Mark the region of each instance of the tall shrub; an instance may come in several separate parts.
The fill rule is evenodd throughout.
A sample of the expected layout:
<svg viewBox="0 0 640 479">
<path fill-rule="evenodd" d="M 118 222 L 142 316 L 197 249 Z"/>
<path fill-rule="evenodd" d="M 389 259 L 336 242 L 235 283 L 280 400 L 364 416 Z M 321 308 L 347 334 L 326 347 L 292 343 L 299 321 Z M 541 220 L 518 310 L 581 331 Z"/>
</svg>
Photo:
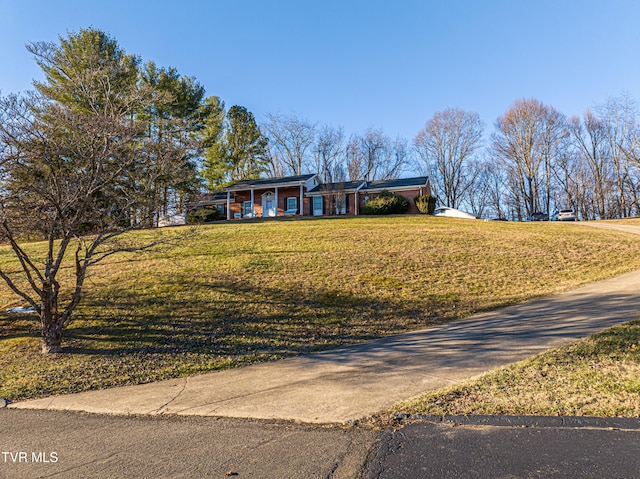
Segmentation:
<svg viewBox="0 0 640 479">
<path fill-rule="evenodd" d="M 432 196 L 428 195 L 423 195 L 414 198 L 414 202 L 417 208 L 421 214 L 433 214 L 435 208 L 436 202 L 436 198 Z"/>
<path fill-rule="evenodd" d="M 362 213 L 366 215 L 377 215 L 400 214 L 405 213 L 409 207 L 409 202 L 403 197 L 392 193 L 388 191 L 382 191 L 380 194 L 368 200 L 362 209 Z"/>
</svg>

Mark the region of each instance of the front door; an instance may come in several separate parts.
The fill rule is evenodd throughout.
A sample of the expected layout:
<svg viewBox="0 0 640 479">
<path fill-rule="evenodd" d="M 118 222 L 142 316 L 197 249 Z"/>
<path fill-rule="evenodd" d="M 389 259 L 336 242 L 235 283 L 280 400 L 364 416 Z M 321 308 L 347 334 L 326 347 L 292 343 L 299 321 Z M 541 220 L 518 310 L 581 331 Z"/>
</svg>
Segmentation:
<svg viewBox="0 0 640 479">
<path fill-rule="evenodd" d="M 266 192 L 262 197 L 262 217 L 276 217 L 275 197 L 272 192 Z"/>
</svg>

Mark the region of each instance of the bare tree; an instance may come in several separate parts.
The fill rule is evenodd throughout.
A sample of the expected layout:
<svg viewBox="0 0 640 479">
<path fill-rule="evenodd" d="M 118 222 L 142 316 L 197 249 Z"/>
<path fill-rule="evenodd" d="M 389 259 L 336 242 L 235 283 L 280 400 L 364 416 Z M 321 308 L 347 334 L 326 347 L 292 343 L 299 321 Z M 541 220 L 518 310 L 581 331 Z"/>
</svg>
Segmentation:
<svg viewBox="0 0 640 479">
<path fill-rule="evenodd" d="M 137 245 L 126 241 L 121 234 L 146 224 L 144 217 L 132 222 L 131 212 L 154 212 L 156 199 L 155 187 L 165 181 L 170 188 L 171 168 L 181 168 L 176 163 L 158 164 L 159 159 L 145 154 L 152 145 L 146 130 L 149 123 L 142 118 L 155 99 L 153 93 L 142 89 L 138 83 L 137 61 L 120 50 L 115 41 L 97 30 L 87 29 L 61 40 L 61 45 L 39 43 L 31 48 L 47 79 L 46 83 L 36 84 L 37 92 L 22 96 L 13 95 L 0 99 L 0 176 L 2 183 L 0 194 L 0 238 L 10 246 L 18 262 L 0 268 L 0 276 L 12 291 L 30 305 L 40 318 L 43 353 L 60 352 L 63 329 L 81 300 L 88 268 L 119 251 L 131 251 L 149 247 L 153 244 Z M 37 230 L 46 240 L 46 253 L 23 248 L 20 242 L 25 234 Z M 64 268 L 74 271 L 70 289 L 59 277 Z"/>
<path fill-rule="evenodd" d="M 358 138 L 358 143 L 360 154 L 363 159 L 364 169 L 363 178 L 368 181 L 379 179 L 386 179 L 385 174 L 381 171 L 387 157 L 389 140 L 381 130 L 368 129 L 364 134 Z"/>
<path fill-rule="evenodd" d="M 504 170 L 494 161 L 490 157 L 483 162 L 484 170 L 481 177 L 485 191 L 487 206 L 494 215 L 502 218 L 507 216 L 507 209 L 505 195 L 505 182 L 506 182 Z"/>
<path fill-rule="evenodd" d="M 350 181 L 356 181 L 365 177 L 366 171 L 366 159 L 360 148 L 360 144 L 359 137 L 353 134 L 350 138 L 346 147 L 346 167 Z"/>
<path fill-rule="evenodd" d="M 624 94 L 617 98 L 611 98 L 603 105 L 598 108 L 600 120 L 605 126 L 611 164 L 615 173 L 614 177 L 616 193 L 614 217 L 628 217 L 634 201 L 630 198 L 634 181 L 630 165 L 637 162 L 638 128 L 638 105 L 628 94 Z"/>
<path fill-rule="evenodd" d="M 482 160 L 473 160 L 468 163 L 467 170 L 469 177 L 469 184 L 466 202 L 471 207 L 471 212 L 477 217 L 483 217 L 487 212 L 487 210 L 491 210 L 494 204 L 498 207 L 496 208 L 497 216 L 501 217 L 500 202 L 494 203 L 494 197 L 492 189 L 494 180 L 489 162 Z"/>
<path fill-rule="evenodd" d="M 543 198 L 544 204 L 543 208 L 546 213 L 551 214 L 551 203 L 556 188 L 554 171 L 556 167 L 556 162 L 563 156 L 568 144 L 566 140 L 568 136 L 566 128 L 566 117 L 551 107 L 547 107 L 543 118 L 542 131 L 539 139 L 543 161 L 544 194 Z"/>
<path fill-rule="evenodd" d="M 496 131 L 492 137 L 492 150 L 504 165 L 510 176 L 509 183 L 513 198 L 522 203 L 524 211 L 518 206 L 516 208 L 518 219 L 523 219 L 523 212 L 527 215 L 544 208 L 548 209 L 551 193 L 550 177 L 553 162 L 559 153 L 559 144 L 564 126 L 563 117 L 554 109 L 534 99 L 516 101 L 496 122 Z"/>
<path fill-rule="evenodd" d="M 310 151 L 314 142 L 316 133 L 316 125 L 293 114 L 285 115 L 272 113 L 267 116 L 267 120 L 263 126 L 269 140 L 272 161 L 286 167 L 293 175 L 300 175 L 305 171 L 309 162 Z M 282 166 L 271 168 L 277 171 L 282 169 Z"/>
<path fill-rule="evenodd" d="M 367 181 L 393 179 L 400 176 L 409 159 L 408 150 L 406 141 L 400 138 L 393 141 L 380 130 L 368 129 L 363 135 L 352 135 L 348 143 L 346 159 L 348 173 L 351 180 L 363 179 Z"/>
<path fill-rule="evenodd" d="M 453 208 L 457 208 L 474 181 L 467 165 L 481 145 L 484 126 L 478 114 L 451 108 L 435 114 L 414 139 L 414 146 L 423 161 L 430 178 L 433 190 L 442 204 Z"/>
<path fill-rule="evenodd" d="M 574 176 L 584 183 L 584 188 L 587 193 L 575 195 L 583 200 L 579 207 L 584 218 L 596 218 L 603 219 L 629 216 L 638 209 L 638 193 L 639 188 L 638 169 L 640 154 L 639 145 L 640 131 L 638 125 L 638 110 L 635 101 L 626 94 L 618 98 L 611 98 L 606 103 L 595 108 L 595 113 L 588 109 L 582 118 L 574 117 L 568 126 L 573 153 L 576 157 Z M 560 170 L 566 169 L 566 163 Z"/>
<path fill-rule="evenodd" d="M 408 165 L 414 163 L 411 153 L 411 149 L 408 141 L 404 138 L 398 136 L 391 144 L 391 151 L 389 155 L 387 155 L 387 160 L 384 168 L 386 179 L 394 179 L 400 176 Z"/>
<path fill-rule="evenodd" d="M 313 150 L 315 171 L 319 174 L 322 181 L 328 183 L 343 180 L 336 178 L 336 174 L 341 177 L 345 175 L 343 166 L 345 153 L 344 140 L 344 133 L 342 128 L 336 128 L 326 125 L 319 130 Z"/>
<path fill-rule="evenodd" d="M 607 200 L 610 193 L 612 184 L 610 159 L 606 125 L 587 109 L 582 120 L 578 117 L 573 117 L 568 127 L 572 144 L 575 150 L 576 164 L 573 168 L 569 158 L 565 158 L 561 165 L 560 171 L 564 177 L 564 182 L 568 187 L 571 181 L 571 176 L 577 179 L 585 176 L 590 177 L 589 188 L 593 193 L 593 200 L 596 216 L 592 218 L 606 219 L 607 215 Z M 583 205 L 583 210 L 589 218 L 590 216 Z"/>
</svg>

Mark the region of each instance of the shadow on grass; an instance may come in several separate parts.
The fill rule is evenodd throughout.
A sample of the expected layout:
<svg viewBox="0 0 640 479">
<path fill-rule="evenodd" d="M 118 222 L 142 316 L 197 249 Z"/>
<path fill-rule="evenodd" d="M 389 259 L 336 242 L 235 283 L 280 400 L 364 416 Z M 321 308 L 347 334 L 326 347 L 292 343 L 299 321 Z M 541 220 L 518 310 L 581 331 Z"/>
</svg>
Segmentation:
<svg viewBox="0 0 640 479">
<path fill-rule="evenodd" d="M 326 351 L 309 358 L 308 364 L 356 362 L 365 363 L 362 371 L 377 375 L 386 372 L 417 378 L 429 371 L 466 370 L 472 375 L 530 356 L 573 339 L 582 337 L 640 316 L 640 294 L 602 294 L 591 297 L 556 296 L 468 319 L 450 322 L 472 312 L 473 305 L 454 299 L 432 295 L 411 299 L 389 295 L 382 299 L 350 294 L 338 288 L 266 287 L 225 280 L 193 279 L 189 282 L 177 278 L 164 280 L 170 294 L 154 291 L 130 291 L 128 285 L 116 285 L 90 293 L 63 337 L 65 355 L 41 356 L 34 341 L 7 352 L 4 369 L 0 368 L 0 395 L 15 400 L 129 384 L 137 384 L 315 352 Z M 22 320 L 0 333 L 0 339 L 32 335 L 33 322 Z M 441 325 L 427 332 L 424 327 Z"/>
<path fill-rule="evenodd" d="M 125 286 L 111 285 L 107 294 L 101 289 L 87 296 L 64 335 L 64 352 L 76 355 L 155 357 L 191 356 L 200 358 L 196 362 L 216 361 L 226 357 L 232 360 L 245 357 L 279 358 L 332 349 L 444 323 L 474 313 L 474 305 L 452 297 L 444 298 L 434 295 L 411 299 L 389 295 L 383 298 L 358 295 L 336 288 L 264 286 L 229 280 L 166 278 L 162 281 L 167 291 L 132 291 Z M 640 314 L 640 295 L 603 295 L 595 298 L 568 299 L 562 296 L 533 301 L 517 308 L 517 314 L 508 308 L 497 317 L 490 313 L 481 321 L 469 325 L 463 320 L 447 326 L 447 344 L 441 348 L 431 334 L 415 333 L 409 336 L 384 339 L 379 346 L 408 354 L 427 340 L 432 349 L 452 359 L 473 346 L 478 354 L 499 356 L 506 346 L 525 344 L 530 338 L 548 345 L 561 338 L 582 337 L 622 321 L 636 319 Z M 0 314 L 0 339 L 38 337 L 37 323 L 31 318 L 12 318 Z M 551 318 L 559 312 L 569 312 L 579 319 L 567 324 L 556 324 Z M 376 345 L 364 346 L 375 354 Z M 578 320 L 589 315 L 589 321 Z"/>
<path fill-rule="evenodd" d="M 66 353 L 94 355 L 159 354 L 176 354 L 191 353 L 220 356 L 234 356 L 251 354 L 289 356 L 338 347 L 442 322 L 446 313 L 444 306 L 416 301 L 370 298 L 328 288 L 323 289 L 301 288 L 286 290 L 280 287 L 259 286 L 229 281 L 205 282 L 191 279 L 186 288 L 184 281 L 167 279 L 163 282 L 171 293 L 160 297 L 157 292 L 138 292 L 111 288 L 109 296 L 115 298 L 113 302 L 89 295 L 65 332 Z M 189 300 L 189 289 L 197 291 L 200 296 Z"/>
<path fill-rule="evenodd" d="M 32 314 L 2 312 L 0 315 L 0 340 L 33 337 L 39 337 L 40 335 L 39 322 L 38 317 Z"/>
</svg>

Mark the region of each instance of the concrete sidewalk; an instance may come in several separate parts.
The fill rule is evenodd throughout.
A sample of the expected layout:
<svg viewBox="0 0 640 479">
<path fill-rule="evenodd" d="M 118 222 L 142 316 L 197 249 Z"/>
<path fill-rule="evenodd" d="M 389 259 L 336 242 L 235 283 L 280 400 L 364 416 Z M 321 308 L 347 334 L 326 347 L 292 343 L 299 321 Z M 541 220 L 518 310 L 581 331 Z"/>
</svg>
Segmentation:
<svg viewBox="0 0 640 479">
<path fill-rule="evenodd" d="M 172 414 L 267 419 L 287 419 L 313 423 L 339 423 L 357 419 L 383 411 L 398 402 L 437 388 L 464 380 L 495 368 L 512 363 L 611 326 L 640 317 L 640 270 L 612 279 L 587 286 L 571 292 L 484 314 L 431 329 L 394 336 L 327 352 L 218 372 L 142 385 L 122 387 L 15 403 L 10 408 L 64 410 L 114 414 Z"/>
</svg>

